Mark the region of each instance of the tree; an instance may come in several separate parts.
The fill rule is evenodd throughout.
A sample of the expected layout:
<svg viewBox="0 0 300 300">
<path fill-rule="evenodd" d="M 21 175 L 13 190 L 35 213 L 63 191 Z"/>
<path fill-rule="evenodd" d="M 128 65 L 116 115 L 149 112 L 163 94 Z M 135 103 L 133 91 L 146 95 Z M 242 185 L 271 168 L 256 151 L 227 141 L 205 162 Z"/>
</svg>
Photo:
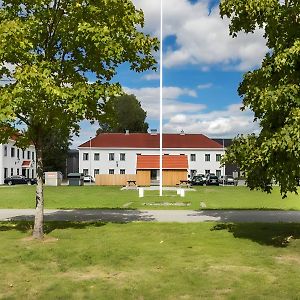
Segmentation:
<svg viewBox="0 0 300 300">
<path fill-rule="evenodd" d="M 43 162 L 44 172 L 53 171 L 59 171 L 65 174 L 66 172 L 66 161 L 68 154 L 69 147 L 72 143 L 70 141 L 72 138 L 67 130 L 69 129 L 65 127 L 64 131 L 51 132 L 51 135 L 45 137 L 44 145 L 45 145 L 43 153 L 42 152 L 43 158 Z"/>
<path fill-rule="evenodd" d="M 260 122 L 261 131 L 259 135 L 241 136 L 235 139 L 233 144 L 226 153 L 226 162 L 236 162 L 245 173 L 248 186 L 252 189 L 256 188 L 268 192 L 272 191 L 272 181 L 279 182 L 281 192 L 284 198 L 287 192 L 297 192 L 297 186 L 300 175 L 300 93 L 300 4 L 299 0 L 224 0 L 220 5 L 220 12 L 222 17 L 226 16 L 231 19 L 230 28 L 230 34 L 234 37 L 241 31 L 251 33 L 258 27 L 264 29 L 267 46 L 271 49 L 264 57 L 261 67 L 256 70 L 246 73 L 242 82 L 239 87 L 238 92 L 243 99 L 243 108 L 248 107 L 254 112 L 255 120 Z"/>
<path fill-rule="evenodd" d="M 105 132 L 125 132 L 125 130 L 129 130 L 131 132 L 147 132 L 148 128 L 148 124 L 145 121 L 147 114 L 142 108 L 140 103 L 134 95 L 130 95 L 124 94 L 125 95 L 110 98 L 105 104 L 103 109 L 105 113 L 99 117 L 99 123 L 100 127 L 97 131 L 97 134 Z"/>
<path fill-rule="evenodd" d="M 121 85 L 109 83 L 117 71 L 118 66 L 126 62 L 133 71 L 140 72 L 149 69 L 155 69 L 156 61 L 151 53 L 158 50 L 158 40 L 143 33 L 137 29 L 143 27 L 144 23 L 143 11 L 136 10 L 131 0 L 21 0 L 3 0 L 0 9 L 0 72 L 1 78 L 9 78 L 12 82 L 0 88 L 0 124 L 16 130 L 21 128 L 22 134 L 18 140 L 18 145 L 24 145 L 33 142 L 36 148 L 37 157 L 37 174 L 36 207 L 33 238 L 43 238 L 43 210 L 44 206 L 43 187 L 43 151 L 48 147 L 47 138 L 56 132 L 61 132 L 67 129 L 68 134 L 78 132 L 78 122 L 84 119 L 92 120 L 97 119 L 102 110 L 103 104 L 99 99 L 104 99 L 121 93 Z M 89 83 L 88 76 L 91 72 L 97 80 L 93 83 Z M 7 138 L 8 130 L 1 134 L 2 139 Z"/>
</svg>

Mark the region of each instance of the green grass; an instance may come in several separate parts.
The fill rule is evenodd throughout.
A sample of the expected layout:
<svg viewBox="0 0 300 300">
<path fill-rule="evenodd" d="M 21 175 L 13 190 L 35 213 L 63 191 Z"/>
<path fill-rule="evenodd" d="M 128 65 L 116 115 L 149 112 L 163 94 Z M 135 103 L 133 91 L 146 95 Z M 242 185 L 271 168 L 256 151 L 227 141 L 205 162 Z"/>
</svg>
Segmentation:
<svg viewBox="0 0 300 300">
<path fill-rule="evenodd" d="M 108 187 L 90 186 L 76 187 L 63 186 L 59 187 L 45 187 L 45 208 L 118 208 L 141 209 L 200 209 L 200 203 L 204 203 L 207 209 L 272 209 L 295 210 L 300 210 L 300 195 L 290 194 L 286 199 L 282 199 L 279 192 L 279 188 L 275 187 L 271 195 L 258 191 L 251 191 L 245 187 L 197 187 L 195 192 L 187 192 L 185 198 L 178 197 L 175 191 L 165 191 L 163 197 L 158 197 L 158 191 L 145 191 L 145 198 L 138 198 L 138 192 L 133 190 L 121 191 L 119 187 Z M 4 186 L 0 188 L 0 208 L 34 208 L 35 202 L 35 186 L 16 186 L 8 187 Z M 190 204 L 190 206 L 158 205 L 149 205 L 155 203 L 164 203 L 166 202 L 173 203 L 184 202 Z"/>
<path fill-rule="evenodd" d="M 152 299 L 300 299 L 299 281 L 300 273 L 300 224 L 217 224 L 213 223 L 181 224 L 130 223 L 125 224 L 81 223 L 46 223 L 47 238 L 42 242 L 29 240 L 32 223 L 22 222 L 20 223 L 0 223 L 0 262 L 1 268 L 0 299 Z"/>
</svg>

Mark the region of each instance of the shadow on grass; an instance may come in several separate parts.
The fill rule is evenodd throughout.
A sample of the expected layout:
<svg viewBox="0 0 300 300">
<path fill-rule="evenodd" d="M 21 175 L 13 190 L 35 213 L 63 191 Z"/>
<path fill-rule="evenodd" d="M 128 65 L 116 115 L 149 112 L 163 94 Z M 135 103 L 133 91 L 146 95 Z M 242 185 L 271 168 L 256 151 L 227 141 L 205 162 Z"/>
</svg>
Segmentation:
<svg viewBox="0 0 300 300">
<path fill-rule="evenodd" d="M 267 223 L 219 223 L 211 228 L 211 231 L 220 230 L 226 230 L 231 233 L 236 238 L 248 239 L 254 242 L 258 243 L 262 245 L 266 245 L 276 247 L 287 247 L 292 239 L 300 239 L 300 224 L 290 223 L 277 223 L 273 224 Z"/>
<path fill-rule="evenodd" d="M 107 224 L 108 223 L 100 222 L 79 222 L 57 221 L 49 221 L 51 222 L 46 222 L 44 225 L 44 234 L 48 234 L 57 229 L 66 229 L 70 228 L 75 229 L 84 229 L 88 227 L 101 227 Z M 4 222 L 0 223 L 0 232 L 3 231 L 10 231 L 14 230 L 19 231 L 23 233 L 26 233 L 33 230 L 33 225 L 34 225 L 33 221 L 11 221 L 7 222 Z"/>
<path fill-rule="evenodd" d="M 59 221 L 82 222 L 106 222 L 123 223 L 127 223 L 135 221 L 153 221 L 154 218 L 141 211 L 128 209 L 113 209 L 115 210 L 107 209 L 74 209 L 70 210 L 57 210 L 52 212 L 48 212 L 44 214 L 44 221 Z M 9 219 L 12 221 L 30 221 L 34 220 L 34 215 L 17 215 Z"/>
</svg>

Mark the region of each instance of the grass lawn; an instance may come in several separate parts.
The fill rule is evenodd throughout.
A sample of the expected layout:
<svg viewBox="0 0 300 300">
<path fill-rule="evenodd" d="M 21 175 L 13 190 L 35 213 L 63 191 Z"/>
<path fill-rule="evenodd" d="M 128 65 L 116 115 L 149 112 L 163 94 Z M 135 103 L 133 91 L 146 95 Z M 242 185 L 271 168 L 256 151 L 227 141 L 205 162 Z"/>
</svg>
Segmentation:
<svg viewBox="0 0 300 300">
<path fill-rule="evenodd" d="M 258 191 L 251 191 L 247 188 L 242 186 L 238 187 L 221 186 L 217 187 L 196 187 L 196 191 L 187 192 L 184 198 L 177 196 L 175 191 L 165 191 L 163 197 L 158 197 L 158 191 L 145 191 L 145 198 L 138 198 L 138 192 L 133 190 L 121 191 L 119 187 L 109 187 L 89 186 L 77 187 L 61 186 L 59 187 L 45 187 L 45 208 L 116 208 L 149 209 L 198 209 L 202 208 L 211 209 L 269 209 L 300 210 L 300 196 L 291 194 L 285 199 L 281 198 L 278 187 L 275 187 L 272 194 L 268 194 Z M 35 186 L 2 186 L 0 189 L 0 208 L 34 208 L 35 202 Z M 190 206 L 175 206 L 176 203 Z"/>
<path fill-rule="evenodd" d="M 1 266 L 0 299 L 139 299 L 300 299 L 299 279 L 300 275 L 300 224 L 218 224 L 212 223 L 184 224 L 166 223 L 162 224 L 148 223 L 109 224 L 97 223 L 59 223 L 55 222 L 46 224 L 47 237 L 43 242 L 31 241 L 29 230 L 33 223 L 0 223 L 0 262 Z"/>
</svg>

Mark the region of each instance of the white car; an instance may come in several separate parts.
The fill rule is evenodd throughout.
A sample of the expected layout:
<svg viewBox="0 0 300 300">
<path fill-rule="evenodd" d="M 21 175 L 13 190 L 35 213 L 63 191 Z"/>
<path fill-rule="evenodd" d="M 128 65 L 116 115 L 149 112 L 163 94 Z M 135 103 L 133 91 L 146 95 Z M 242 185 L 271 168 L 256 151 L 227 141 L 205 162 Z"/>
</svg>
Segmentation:
<svg viewBox="0 0 300 300">
<path fill-rule="evenodd" d="M 84 178 L 84 182 L 95 182 L 95 178 L 93 176 L 89 175 L 85 175 Z"/>
</svg>

